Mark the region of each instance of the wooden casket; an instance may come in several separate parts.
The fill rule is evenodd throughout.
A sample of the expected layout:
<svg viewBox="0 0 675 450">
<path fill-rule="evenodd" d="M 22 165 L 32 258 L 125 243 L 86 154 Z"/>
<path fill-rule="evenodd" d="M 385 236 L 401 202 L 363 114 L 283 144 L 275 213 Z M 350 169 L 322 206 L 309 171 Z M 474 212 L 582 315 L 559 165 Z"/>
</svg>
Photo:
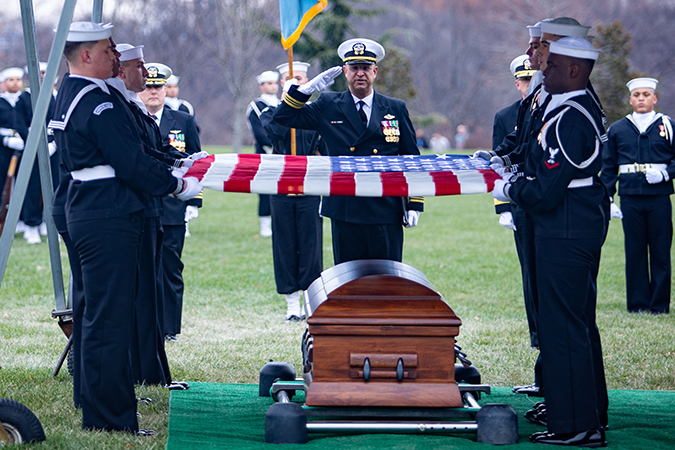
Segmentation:
<svg viewBox="0 0 675 450">
<path fill-rule="evenodd" d="M 309 386 L 306 395 L 306 406 L 459 407 L 463 406 L 460 393 L 454 378 L 455 342 L 461 321 L 446 302 L 421 272 L 403 263 L 385 260 L 359 260 L 341 264 L 324 271 L 320 277 L 312 283 L 307 292 L 308 332 L 303 341 L 304 377 Z"/>
</svg>

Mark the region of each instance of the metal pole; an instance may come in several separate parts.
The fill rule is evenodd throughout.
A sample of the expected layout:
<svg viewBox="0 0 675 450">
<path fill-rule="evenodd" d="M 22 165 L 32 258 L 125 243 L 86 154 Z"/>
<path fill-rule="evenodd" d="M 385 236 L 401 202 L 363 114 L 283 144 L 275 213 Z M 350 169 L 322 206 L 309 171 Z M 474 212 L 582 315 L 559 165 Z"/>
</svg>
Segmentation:
<svg viewBox="0 0 675 450">
<path fill-rule="evenodd" d="M 69 27 L 72 20 L 77 0 L 65 0 L 54 41 L 49 56 L 47 69 L 44 80 L 45 86 L 53 86 L 55 81 L 61 57 L 63 53 Z M 23 153 L 23 157 L 34 162 L 40 136 L 44 129 L 47 111 L 52 95 L 51 89 L 43 89 L 38 96 L 32 123 Z M 10 201 L 5 227 L 0 238 L 0 287 L 2 282 L 7 265 L 8 258 L 14 236 L 15 227 L 18 220 L 23 198 L 20 203 L 14 195 Z M 22 164 L 19 171 L 15 188 L 17 192 L 25 192 L 29 177 L 29 173 L 32 169 L 32 164 Z"/>
<path fill-rule="evenodd" d="M 102 21 L 102 16 L 103 0 L 94 0 L 93 5 L 92 18 L 92 22 L 97 23 L 101 23 Z"/>
<path fill-rule="evenodd" d="M 476 431 L 478 427 L 476 422 L 429 422 L 425 423 L 419 422 L 316 422 L 312 421 L 307 423 L 307 432 L 321 432 L 325 433 L 338 432 L 383 433 L 401 432 L 406 433 L 414 432 L 423 433 L 442 433 L 462 431 Z"/>
<path fill-rule="evenodd" d="M 53 221 L 52 210 L 53 187 L 51 174 L 50 159 L 47 150 L 46 130 L 43 125 L 40 129 L 40 135 L 37 152 L 38 156 L 38 164 L 44 208 L 44 218 L 47 225 L 48 243 L 50 254 L 50 261 L 55 297 L 56 311 L 62 311 L 66 309 L 66 303 L 60 254 L 60 249 L 57 231 Z M 20 0 L 25 44 L 31 93 L 32 109 L 36 110 L 37 102 L 41 89 L 41 82 L 33 6 L 31 0 Z M 33 161 L 25 158 L 29 155 L 24 155 L 23 163 L 32 167 Z M 25 196 L 25 192 L 15 192 L 14 195 L 19 195 L 21 205 Z M 51 86 L 46 88 L 51 93 Z"/>
</svg>

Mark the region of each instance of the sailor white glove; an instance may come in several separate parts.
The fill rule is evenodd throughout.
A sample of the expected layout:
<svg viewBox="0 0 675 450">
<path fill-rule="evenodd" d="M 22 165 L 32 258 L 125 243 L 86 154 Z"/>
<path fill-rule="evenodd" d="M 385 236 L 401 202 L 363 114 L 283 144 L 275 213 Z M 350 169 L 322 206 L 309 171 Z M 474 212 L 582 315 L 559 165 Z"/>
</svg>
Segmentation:
<svg viewBox="0 0 675 450">
<path fill-rule="evenodd" d="M 420 212 L 416 210 L 410 210 L 406 212 L 406 221 L 405 228 L 409 228 L 417 226 L 419 220 Z"/>
<path fill-rule="evenodd" d="M 5 128 L 0 128 L 0 136 L 14 136 L 15 133 L 13 129 Z"/>
<path fill-rule="evenodd" d="M 501 213 L 500 212 L 499 225 L 503 227 L 515 231 L 516 231 L 516 227 L 514 222 L 513 219 L 512 213 L 508 211 L 506 211 Z"/>
<path fill-rule="evenodd" d="M 197 178 L 193 177 L 189 177 L 185 178 L 179 178 L 179 182 L 177 190 L 179 192 L 174 192 L 174 197 L 180 200 L 186 201 L 197 196 L 202 192 L 203 188 Z"/>
<path fill-rule="evenodd" d="M 649 184 L 654 184 L 669 180 L 669 175 L 665 170 L 661 170 L 650 168 L 645 169 L 645 173 L 646 179 Z"/>
<path fill-rule="evenodd" d="M 49 143 L 48 144 L 48 152 L 50 157 L 56 152 L 57 146 L 55 142 L 53 141 Z"/>
<path fill-rule="evenodd" d="M 14 150 L 21 151 L 24 149 L 24 142 L 20 137 L 16 137 L 10 136 L 8 137 L 4 137 L 3 140 L 3 144 L 7 147 Z"/>
<path fill-rule="evenodd" d="M 193 205 L 189 205 L 186 207 L 185 216 L 185 222 L 189 222 L 189 221 L 198 217 L 198 207 Z"/>
<path fill-rule="evenodd" d="M 510 186 L 508 182 L 504 180 L 495 180 L 495 184 L 492 193 L 492 197 L 499 201 L 506 202 L 512 201 L 508 195 L 508 187 Z"/>
<path fill-rule="evenodd" d="M 296 85 L 298 84 L 298 80 L 294 78 L 289 78 L 284 84 L 283 88 L 282 89 L 283 93 L 284 93 L 288 92 L 291 86 Z"/>
<path fill-rule="evenodd" d="M 192 167 L 195 161 L 208 157 L 208 152 L 204 151 L 200 151 L 190 155 L 186 158 L 178 159 L 174 164 L 172 171 L 172 175 L 177 178 L 181 178 L 187 173 L 188 169 Z"/>
<path fill-rule="evenodd" d="M 298 89 L 302 94 L 310 95 L 316 92 L 321 92 L 334 83 L 334 81 L 343 71 L 342 66 L 335 66 L 321 73 L 308 82 L 299 87 Z"/>
<path fill-rule="evenodd" d="M 622 211 L 620 210 L 619 206 L 612 202 L 610 204 L 610 214 L 611 218 L 615 218 L 622 219 L 623 217 Z"/>
<path fill-rule="evenodd" d="M 493 155 L 489 151 L 483 150 L 477 150 L 472 156 L 473 159 L 477 158 L 484 159 L 488 161 L 490 161 Z"/>
</svg>

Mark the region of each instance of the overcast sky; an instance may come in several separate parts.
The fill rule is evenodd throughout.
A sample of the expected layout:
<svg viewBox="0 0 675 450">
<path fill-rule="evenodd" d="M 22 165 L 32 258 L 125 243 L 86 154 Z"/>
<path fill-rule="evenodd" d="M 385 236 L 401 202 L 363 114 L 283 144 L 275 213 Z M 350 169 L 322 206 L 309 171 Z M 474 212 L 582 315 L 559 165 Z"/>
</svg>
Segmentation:
<svg viewBox="0 0 675 450">
<path fill-rule="evenodd" d="M 42 22 L 56 26 L 58 22 L 65 0 L 33 0 L 33 6 L 36 21 Z M 75 19 L 91 18 L 91 14 L 93 7 L 93 0 L 78 0 L 75 9 L 74 15 Z M 3 4 L 3 11 L 13 17 L 20 18 L 20 0 L 2 0 Z M 104 0 L 104 18 L 110 15 L 115 6 L 115 0 Z"/>
</svg>

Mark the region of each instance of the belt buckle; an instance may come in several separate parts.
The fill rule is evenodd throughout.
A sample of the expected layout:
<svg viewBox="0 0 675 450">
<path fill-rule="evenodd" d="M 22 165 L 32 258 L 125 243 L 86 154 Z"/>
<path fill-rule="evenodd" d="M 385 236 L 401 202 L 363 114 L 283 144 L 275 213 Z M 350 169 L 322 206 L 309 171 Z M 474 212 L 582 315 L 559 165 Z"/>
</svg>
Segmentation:
<svg viewBox="0 0 675 450">
<path fill-rule="evenodd" d="M 644 172 L 644 164 L 635 163 L 635 172 L 642 173 Z"/>
</svg>

